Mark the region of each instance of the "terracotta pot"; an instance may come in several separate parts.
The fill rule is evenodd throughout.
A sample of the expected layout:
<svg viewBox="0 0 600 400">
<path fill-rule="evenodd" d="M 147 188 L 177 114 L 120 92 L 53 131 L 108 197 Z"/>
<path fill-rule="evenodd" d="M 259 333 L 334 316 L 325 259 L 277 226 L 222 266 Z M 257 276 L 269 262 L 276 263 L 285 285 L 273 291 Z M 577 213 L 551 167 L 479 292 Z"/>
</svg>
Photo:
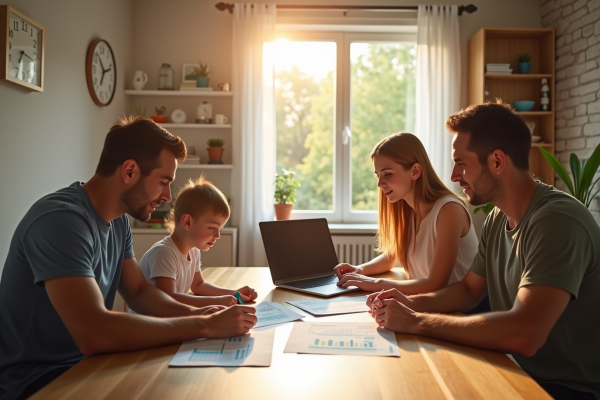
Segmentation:
<svg viewBox="0 0 600 400">
<path fill-rule="evenodd" d="M 222 161 L 222 156 L 225 149 L 222 147 L 208 147 L 207 149 L 209 157 L 209 161 L 218 162 Z"/>
<path fill-rule="evenodd" d="M 167 117 L 164 115 L 154 115 L 150 117 L 154 122 L 159 123 L 164 123 L 167 121 Z"/>
<path fill-rule="evenodd" d="M 275 204 L 274 207 L 275 207 L 275 211 L 276 219 L 280 221 L 283 220 L 289 220 L 293 206 L 293 204 Z"/>
</svg>

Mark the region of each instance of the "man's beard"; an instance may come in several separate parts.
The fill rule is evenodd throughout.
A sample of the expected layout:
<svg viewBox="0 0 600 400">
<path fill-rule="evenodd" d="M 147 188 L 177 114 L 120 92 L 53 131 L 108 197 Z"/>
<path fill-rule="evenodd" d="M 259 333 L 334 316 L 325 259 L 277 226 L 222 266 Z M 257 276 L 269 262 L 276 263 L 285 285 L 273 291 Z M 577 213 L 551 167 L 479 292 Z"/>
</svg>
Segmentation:
<svg viewBox="0 0 600 400">
<path fill-rule="evenodd" d="M 477 181 L 472 183 L 470 187 L 471 187 L 472 195 L 469 203 L 476 206 L 486 204 L 492 202 L 495 196 L 494 195 L 496 191 L 499 186 L 499 182 L 491 173 L 488 167 L 485 164 L 481 175 Z"/>
<path fill-rule="evenodd" d="M 147 206 L 153 203 L 160 205 L 161 199 L 151 200 L 145 190 L 144 183 L 144 179 L 140 179 L 135 185 L 122 194 L 121 201 L 125 206 L 127 213 L 132 216 L 132 217 L 141 221 L 146 221 L 150 219 L 151 213 L 147 211 Z"/>
</svg>

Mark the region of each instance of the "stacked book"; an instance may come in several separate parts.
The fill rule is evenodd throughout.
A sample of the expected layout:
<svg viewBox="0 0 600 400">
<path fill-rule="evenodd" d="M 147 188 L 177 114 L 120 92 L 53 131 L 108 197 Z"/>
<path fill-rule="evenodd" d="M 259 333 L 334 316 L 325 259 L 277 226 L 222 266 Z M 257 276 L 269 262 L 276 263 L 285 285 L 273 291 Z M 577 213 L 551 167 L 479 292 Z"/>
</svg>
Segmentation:
<svg viewBox="0 0 600 400">
<path fill-rule="evenodd" d="M 200 164 L 200 157 L 197 155 L 188 155 L 183 163 L 184 164 Z"/>
<path fill-rule="evenodd" d="M 197 87 L 197 86 L 195 82 L 182 82 L 180 85 L 180 91 L 213 91 L 213 88 L 207 87 Z"/>
<path fill-rule="evenodd" d="M 512 69 L 510 68 L 510 64 L 507 63 L 505 64 L 487 63 L 489 64 L 486 64 L 486 73 L 491 74 L 510 74 L 512 73 Z"/>
</svg>

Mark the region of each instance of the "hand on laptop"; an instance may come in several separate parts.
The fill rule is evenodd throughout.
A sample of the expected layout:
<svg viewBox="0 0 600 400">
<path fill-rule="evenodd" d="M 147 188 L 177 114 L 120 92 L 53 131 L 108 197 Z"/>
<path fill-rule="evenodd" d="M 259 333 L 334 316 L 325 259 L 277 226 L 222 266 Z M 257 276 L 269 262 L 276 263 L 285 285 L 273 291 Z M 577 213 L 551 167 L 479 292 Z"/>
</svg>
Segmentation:
<svg viewBox="0 0 600 400">
<path fill-rule="evenodd" d="M 344 275 L 347 274 L 351 273 L 356 274 L 362 274 L 362 268 L 353 266 L 349 264 L 345 263 L 341 263 L 343 264 L 338 264 L 335 268 L 334 266 L 334 271 L 340 280 L 341 280 Z"/>
<path fill-rule="evenodd" d="M 355 273 L 345 273 L 341 278 L 337 285 L 342 287 L 347 288 L 351 286 L 355 286 L 362 290 L 367 291 L 374 291 L 383 289 L 381 283 L 381 279 L 373 278 Z"/>
</svg>

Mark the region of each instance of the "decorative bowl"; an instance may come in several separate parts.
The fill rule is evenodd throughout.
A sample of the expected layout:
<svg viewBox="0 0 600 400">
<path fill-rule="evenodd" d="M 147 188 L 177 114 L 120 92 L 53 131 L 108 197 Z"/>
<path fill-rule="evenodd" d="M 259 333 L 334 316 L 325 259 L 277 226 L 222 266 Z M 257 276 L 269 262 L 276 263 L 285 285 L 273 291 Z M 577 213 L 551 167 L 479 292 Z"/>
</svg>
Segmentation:
<svg viewBox="0 0 600 400">
<path fill-rule="evenodd" d="M 532 142 L 539 142 L 541 140 L 541 136 L 533 135 L 532 138 Z"/>
<path fill-rule="evenodd" d="M 516 111 L 522 112 L 526 112 L 531 110 L 534 106 L 535 105 L 535 101 L 525 100 L 521 100 L 523 101 L 517 101 L 512 104 Z"/>
</svg>

